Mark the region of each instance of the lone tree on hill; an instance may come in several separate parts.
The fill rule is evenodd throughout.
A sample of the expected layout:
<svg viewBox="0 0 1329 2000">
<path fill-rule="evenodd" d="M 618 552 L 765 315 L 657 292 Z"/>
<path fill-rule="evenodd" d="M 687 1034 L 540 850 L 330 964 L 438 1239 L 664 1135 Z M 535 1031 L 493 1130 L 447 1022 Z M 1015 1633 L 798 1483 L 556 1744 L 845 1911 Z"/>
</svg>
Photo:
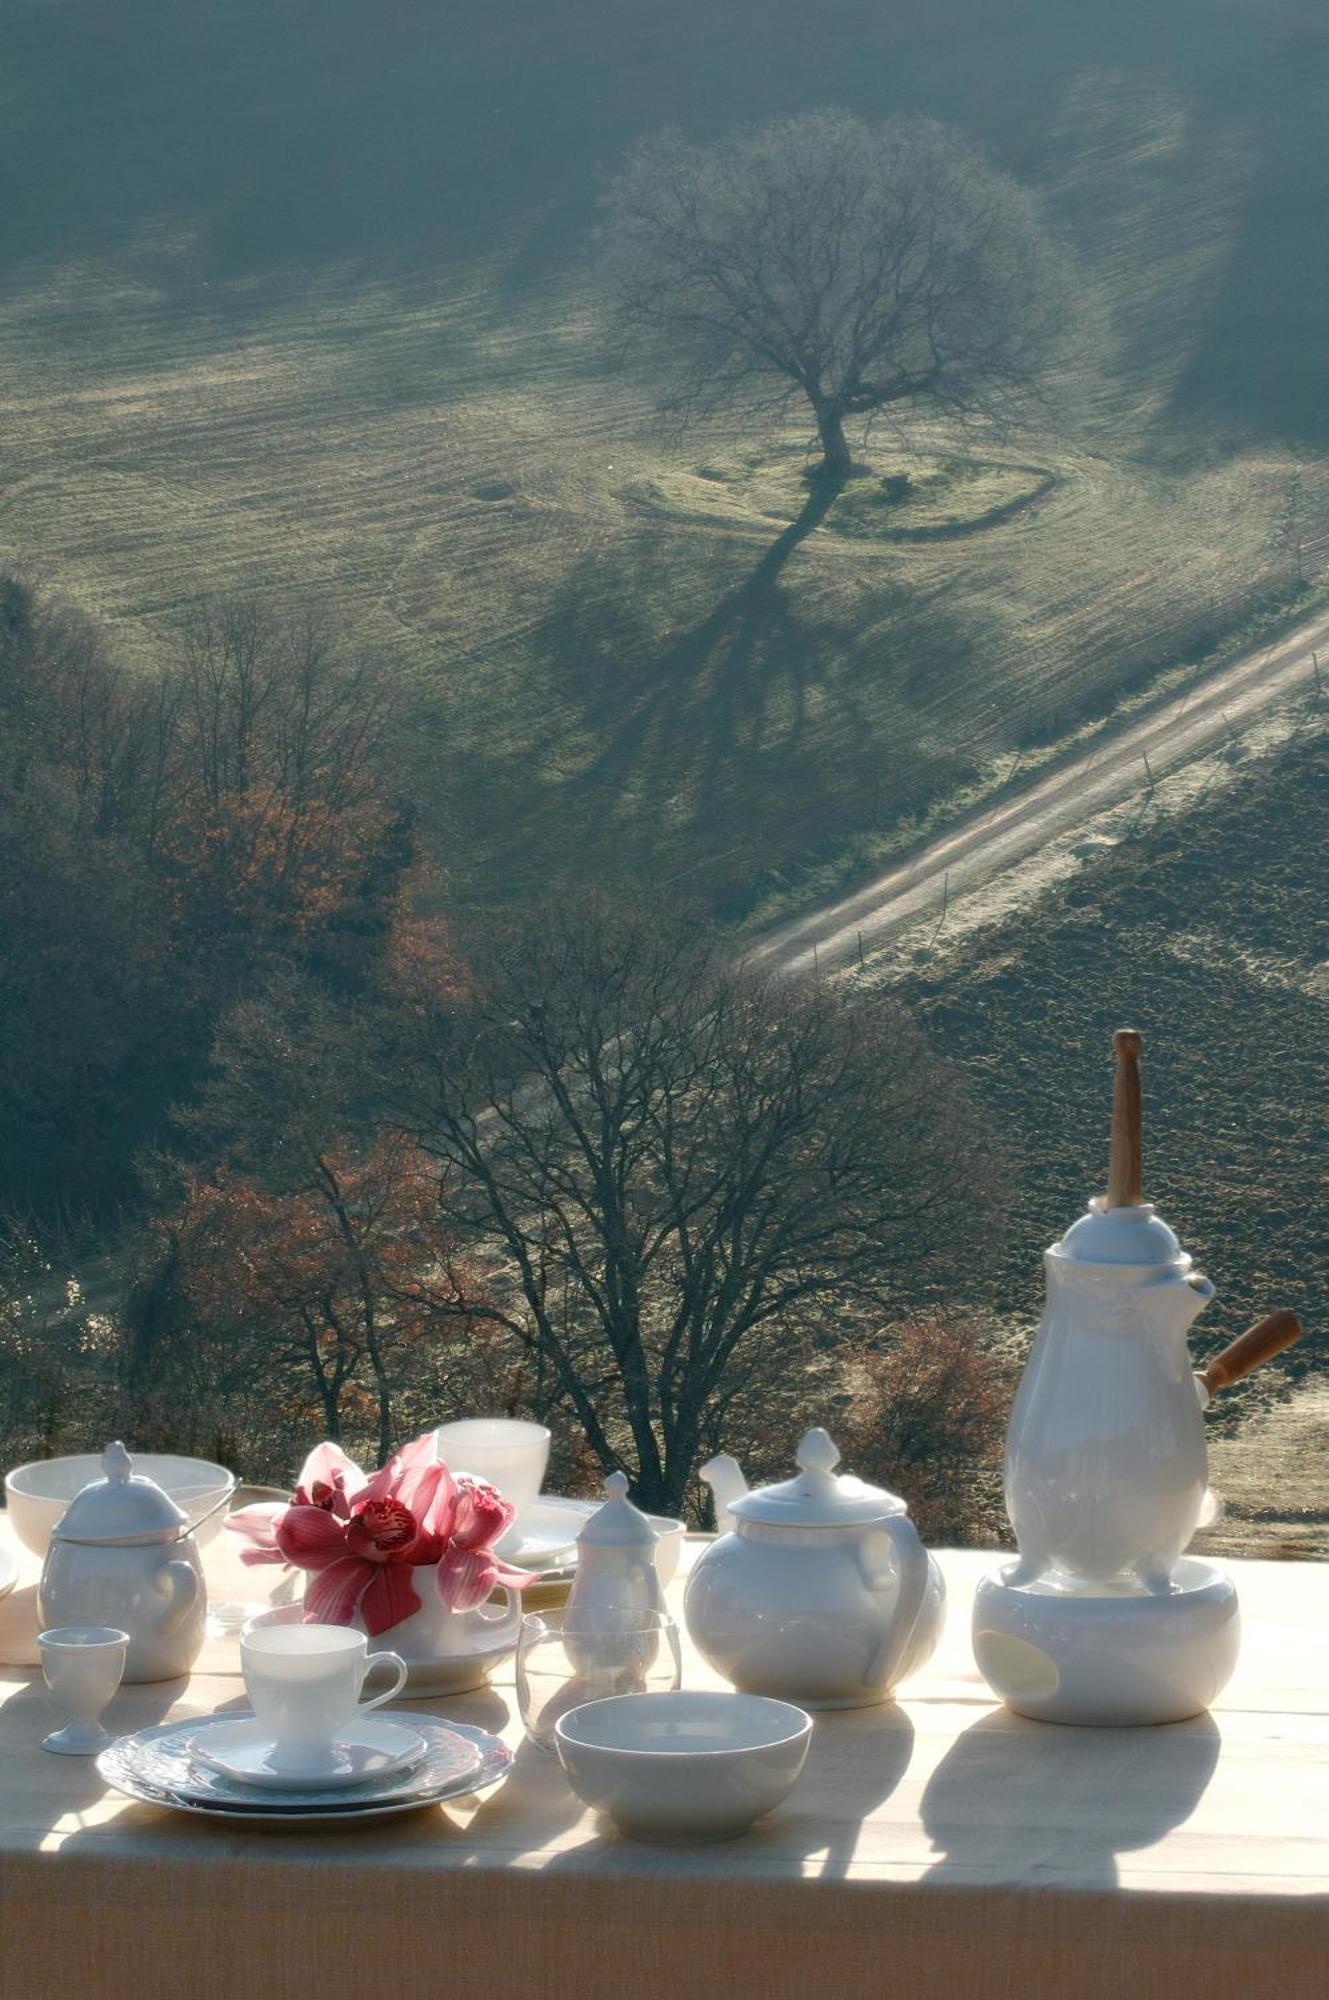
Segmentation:
<svg viewBox="0 0 1329 2000">
<path fill-rule="evenodd" d="M 630 344 L 650 348 L 674 383 L 664 406 L 683 419 L 722 408 L 781 415 L 803 398 L 812 411 L 823 454 L 822 475 L 839 483 L 853 470 L 845 424 L 905 405 L 987 411 L 1034 386 L 1068 325 L 1069 276 L 1061 255 L 1040 225 L 1032 198 L 960 136 L 928 120 L 898 120 L 876 127 L 832 109 L 776 121 L 705 147 L 669 130 L 638 145 L 606 197 L 605 274 L 617 325 Z"/>
</svg>

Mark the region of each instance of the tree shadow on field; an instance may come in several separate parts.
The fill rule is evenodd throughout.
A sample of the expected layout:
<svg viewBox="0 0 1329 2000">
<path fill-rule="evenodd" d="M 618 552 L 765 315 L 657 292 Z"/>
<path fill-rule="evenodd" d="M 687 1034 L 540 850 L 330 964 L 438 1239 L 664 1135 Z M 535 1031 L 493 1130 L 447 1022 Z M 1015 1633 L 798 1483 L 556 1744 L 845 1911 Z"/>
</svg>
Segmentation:
<svg viewBox="0 0 1329 2000">
<path fill-rule="evenodd" d="M 672 520 L 654 522 L 580 562 L 551 607 L 538 641 L 550 687 L 550 723 L 533 761 L 554 783 L 536 806 L 542 850 L 565 847 L 571 825 L 582 867 L 640 866 L 685 857 L 701 877 L 726 878 L 738 897 L 768 868 L 873 822 L 908 791 L 921 761 L 908 720 L 913 634 L 926 622 L 926 644 L 962 661 L 974 651 L 945 612 L 902 585 L 897 566 L 837 545 L 832 560 L 789 580 L 788 565 L 834 505 L 836 486 L 817 484 L 798 514 L 751 566 L 750 545 L 719 528 Z"/>
<path fill-rule="evenodd" d="M 651 754 L 665 771 L 692 766 L 698 816 L 704 816 L 722 779 L 726 762 L 742 738 L 757 744 L 767 736 L 777 709 L 784 708 L 784 720 L 776 726 L 790 743 L 800 738 L 807 720 L 808 646 L 800 643 L 799 622 L 781 575 L 793 554 L 823 521 L 840 489 L 829 481 L 814 484 L 799 515 L 775 540 L 751 572 L 699 624 L 676 640 L 653 664 L 650 685 L 633 710 L 609 723 L 600 755 L 588 775 L 591 781 L 617 790 Z M 699 735 L 698 697 L 704 702 L 704 723 Z"/>
</svg>

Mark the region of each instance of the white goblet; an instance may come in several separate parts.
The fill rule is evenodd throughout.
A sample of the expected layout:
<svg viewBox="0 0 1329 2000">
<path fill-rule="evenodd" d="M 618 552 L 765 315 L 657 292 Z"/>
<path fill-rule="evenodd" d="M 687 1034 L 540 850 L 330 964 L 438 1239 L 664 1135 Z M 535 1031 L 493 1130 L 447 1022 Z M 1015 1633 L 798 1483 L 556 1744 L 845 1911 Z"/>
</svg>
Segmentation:
<svg viewBox="0 0 1329 2000">
<path fill-rule="evenodd" d="M 57 1754 L 94 1755 L 113 1741 L 99 1720 L 120 1685 L 124 1671 L 130 1635 L 116 1628 L 95 1626 L 69 1626 L 48 1629 L 39 1634 L 38 1641 L 44 1680 L 54 1698 L 75 1720 L 44 1738 L 43 1748 Z"/>
</svg>

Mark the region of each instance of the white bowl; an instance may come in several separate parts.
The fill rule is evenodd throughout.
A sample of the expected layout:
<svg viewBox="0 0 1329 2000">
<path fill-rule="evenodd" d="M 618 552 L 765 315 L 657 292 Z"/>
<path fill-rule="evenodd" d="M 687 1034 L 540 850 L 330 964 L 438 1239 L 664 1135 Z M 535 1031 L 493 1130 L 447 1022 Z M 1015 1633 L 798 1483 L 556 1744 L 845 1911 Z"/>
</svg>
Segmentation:
<svg viewBox="0 0 1329 2000">
<path fill-rule="evenodd" d="M 9 1517 L 18 1538 L 34 1555 L 44 1559 L 51 1533 L 72 1500 L 84 1487 L 104 1476 L 101 1454 L 82 1454 L 32 1462 L 9 1472 L 4 1481 Z M 197 1459 L 164 1454 L 133 1453 L 133 1473 L 155 1480 L 194 1522 L 231 1495 L 237 1483 L 235 1476 L 220 1465 Z M 198 1530 L 198 1541 L 204 1545 L 221 1531 L 225 1511 L 219 1508 Z"/>
<path fill-rule="evenodd" d="M 622 1696 L 583 1704 L 559 1718 L 555 1731 L 557 1754 L 574 1791 L 587 1804 L 610 1815 L 622 1832 L 639 1839 L 713 1841 L 739 1836 L 786 1797 L 803 1769 L 812 1733 L 812 1717 L 793 1705 L 759 1696 L 713 1692 L 676 1692 Z"/>
</svg>

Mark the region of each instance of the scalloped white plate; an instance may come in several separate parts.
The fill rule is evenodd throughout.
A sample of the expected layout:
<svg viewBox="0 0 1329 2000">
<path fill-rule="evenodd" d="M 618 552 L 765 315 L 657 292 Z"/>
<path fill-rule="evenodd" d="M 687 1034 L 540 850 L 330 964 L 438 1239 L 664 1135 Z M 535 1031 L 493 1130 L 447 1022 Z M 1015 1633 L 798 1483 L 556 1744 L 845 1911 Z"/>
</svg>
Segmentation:
<svg viewBox="0 0 1329 2000">
<path fill-rule="evenodd" d="M 412 1716 L 412 1721 L 432 1746 L 423 1763 L 413 1771 L 347 1792 L 303 1795 L 308 1801 L 246 1788 L 190 1763 L 190 1746 L 201 1725 L 201 1718 L 158 1725 L 117 1740 L 96 1759 L 98 1772 L 111 1788 L 136 1801 L 215 1819 L 261 1825 L 335 1826 L 402 1813 L 487 1791 L 506 1779 L 514 1753 L 497 1737 L 474 1726 Z M 479 1751 L 478 1766 L 458 1771 L 457 1738 Z"/>
</svg>

